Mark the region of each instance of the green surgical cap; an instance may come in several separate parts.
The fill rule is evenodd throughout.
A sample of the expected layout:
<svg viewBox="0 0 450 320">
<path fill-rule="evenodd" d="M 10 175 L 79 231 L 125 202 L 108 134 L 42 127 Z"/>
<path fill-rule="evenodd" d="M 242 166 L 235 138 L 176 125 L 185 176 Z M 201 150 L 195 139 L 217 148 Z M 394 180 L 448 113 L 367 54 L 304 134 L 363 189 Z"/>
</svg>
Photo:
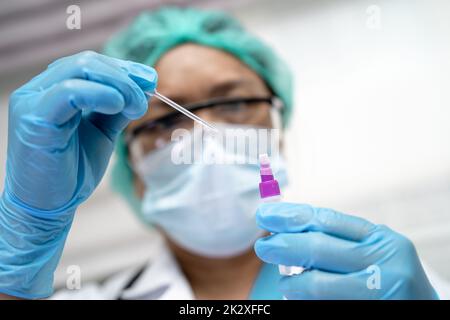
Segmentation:
<svg viewBox="0 0 450 320">
<path fill-rule="evenodd" d="M 127 28 L 113 36 L 105 45 L 104 54 L 121 59 L 130 60 L 152 66 L 169 50 L 181 44 L 189 42 L 219 49 L 227 52 L 233 55 L 252 69 L 264 80 L 268 86 L 284 103 L 284 108 L 282 112 L 283 124 L 287 126 L 292 110 L 292 78 L 289 68 L 273 51 L 256 37 L 243 28 L 235 19 L 223 12 L 191 8 L 166 7 L 155 11 L 144 12 L 137 17 Z M 132 172 L 128 164 L 128 152 L 122 135 L 116 146 L 116 161 L 112 175 L 112 183 L 113 189 L 123 195 L 142 219 L 139 200 L 134 193 Z"/>
</svg>

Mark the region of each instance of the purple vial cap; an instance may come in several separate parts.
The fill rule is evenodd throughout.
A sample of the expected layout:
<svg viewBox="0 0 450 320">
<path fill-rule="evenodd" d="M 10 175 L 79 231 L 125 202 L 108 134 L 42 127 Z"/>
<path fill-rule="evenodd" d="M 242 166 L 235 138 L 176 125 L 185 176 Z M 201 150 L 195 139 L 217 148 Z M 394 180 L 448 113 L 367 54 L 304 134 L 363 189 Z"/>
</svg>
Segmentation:
<svg viewBox="0 0 450 320">
<path fill-rule="evenodd" d="M 259 184 L 259 189 L 261 198 L 265 198 L 274 196 L 278 196 L 281 194 L 278 182 L 274 177 L 270 166 L 270 162 L 269 158 L 267 154 L 263 154 L 259 156 L 260 164 L 260 171 L 261 181 Z"/>
</svg>

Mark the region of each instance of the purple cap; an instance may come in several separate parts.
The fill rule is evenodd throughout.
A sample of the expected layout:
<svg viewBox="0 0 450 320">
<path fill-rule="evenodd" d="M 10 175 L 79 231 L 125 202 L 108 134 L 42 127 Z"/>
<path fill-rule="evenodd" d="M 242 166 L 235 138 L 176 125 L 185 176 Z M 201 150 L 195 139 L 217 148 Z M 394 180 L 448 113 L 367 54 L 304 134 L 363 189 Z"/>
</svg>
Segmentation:
<svg viewBox="0 0 450 320">
<path fill-rule="evenodd" d="M 277 180 L 273 179 L 274 180 L 259 183 L 259 187 L 260 193 L 261 198 L 264 198 L 281 195 L 281 192 Z"/>
<path fill-rule="evenodd" d="M 259 185 L 260 194 L 261 198 L 264 198 L 281 195 L 281 193 L 278 182 L 274 177 L 270 165 L 269 157 L 265 154 L 260 155 L 260 171 L 261 181 Z"/>
</svg>

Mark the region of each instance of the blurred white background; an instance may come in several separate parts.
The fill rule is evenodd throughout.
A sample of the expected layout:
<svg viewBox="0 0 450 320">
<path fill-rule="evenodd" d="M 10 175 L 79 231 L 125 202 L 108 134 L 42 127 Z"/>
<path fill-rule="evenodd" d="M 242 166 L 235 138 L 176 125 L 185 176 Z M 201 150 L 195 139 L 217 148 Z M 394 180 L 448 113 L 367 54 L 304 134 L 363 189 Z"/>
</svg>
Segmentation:
<svg viewBox="0 0 450 320">
<path fill-rule="evenodd" d="M 421 257 L 444 277 L 450 280 L 450 58 L 450 2 L 445 0 L 317 0 L 278 1 L 260 0 L 256 1 L 209 1 L 208 6 L 223 7 L 236 15 L 247 27 L 273 45 L 292 67 L 296 77 L 296 110 L 287 134 L 287 154 L 292 186 L 287 200 L 311 203 L 362 216 L 378 223 L 383 223 L 405 234 L 415 242 Z M 8 96 L 11 90 L 36 74 L 56 57 L 87 49 L 99 50 L 103 41 L 137 11 L 151 6 L 149 1 L 131 0 L 124 3 L 114 0 L 91 3 L 81 0 L 82 30 L 65 30 L 65 9 L 72 1 L 39 0 L 2 3 L 0 26 L 0 154 L 0 186 L 3 181 L 6 150 Z M 69 236 L 61 264 L 55 276 L 58 287 L 65 283 L 67 265 L 81 265 L 83 281 L 102 278 L 123 268 L 140 263 L 151 257 L 156 239 L 152 231 L 140 225 L 130 212 L 125 203 L 110 191 L 107 176 L 99 189 L 89 201 L 80 208 Z M 38 9 L 36 4 L 53 8 L 51 12 Z M 205 5 L 205 1 L 196 1 L 200 5 Z"/>
</svg>

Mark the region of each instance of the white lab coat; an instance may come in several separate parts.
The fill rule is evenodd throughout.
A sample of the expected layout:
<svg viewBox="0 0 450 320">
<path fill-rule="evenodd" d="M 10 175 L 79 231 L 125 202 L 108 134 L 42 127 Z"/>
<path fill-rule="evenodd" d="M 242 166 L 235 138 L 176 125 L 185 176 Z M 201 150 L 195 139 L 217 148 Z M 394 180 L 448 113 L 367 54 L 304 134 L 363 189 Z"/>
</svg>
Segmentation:
<svg viewBox="0 0 450 320">
<path fill-rule="evenodd" d="M 157 299 L 164 300 L 190 300 L 194 299 L 194 295 L 188 282 L 170 251 L 162 241 L 152 262 L 145 266 L 142 272 L 142 266 L 123 271 L 107 280 L 102 284 L 90 283 L 82 286 L 80 290 L 62 290 L 53 295 L 50 299 L 85 299 L 108 300 L 124 299 L 125 300 L 153 300 Z M 141 271 L 139 276 L 130 287 L 130 281 Z"/>
<path fill-rule="evenodd" d="M 78 290 L 62 290 L 53 295 L 50 299 L 56 299 L 79 300 L 83 299 L 106 300 L 127 299 L 134 300 L 152 300 L 156 299 L 165 300 L 190 300 L 194 299 L 194 294 L 188 282 L 170 251 L 162 241 L 155 260 L 147 265 L 126 270 L 112 277 L 101 284 L 92 283 L 84 285 Z M 428 267 L 424 265 L 425 270 L 430 281 L 441 299 L 450 299 L 450 284 L 445 281 Z M 134 281 L 131 280 L 139 274 L 139 277 Z"/>
</svg>

